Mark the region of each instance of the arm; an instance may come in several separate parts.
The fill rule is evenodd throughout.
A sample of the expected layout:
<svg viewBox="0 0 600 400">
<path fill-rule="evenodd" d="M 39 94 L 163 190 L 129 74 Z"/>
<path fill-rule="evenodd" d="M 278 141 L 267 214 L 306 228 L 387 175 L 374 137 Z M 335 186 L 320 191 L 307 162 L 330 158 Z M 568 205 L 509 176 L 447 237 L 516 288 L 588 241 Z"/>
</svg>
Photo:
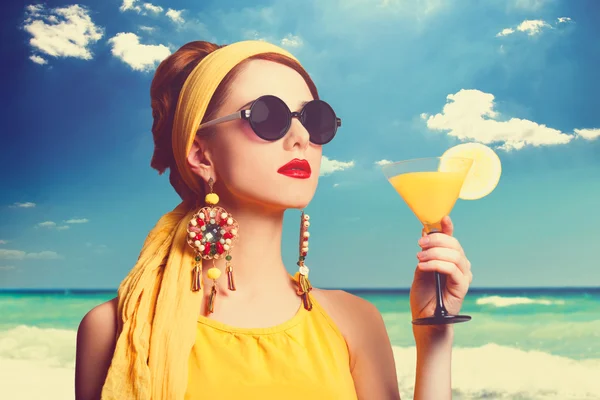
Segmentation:
<svg viewBox="0 0 600 400">
<path fill-rule="evenodd" d="M 363 299 L 356 298 L 354 306 L 354 314 L 353 318 L 356 323 L 353 335 L 349 339 L 349 345 L 354 356 L 352 372 L 356 390 L 359 400 L 400 400 L 399 390 L 394 357 L 390 341 L 381 315 L 374 305 Z"/>
<path fill-rule="evenodd" d="M 117 309 L 116 298 L 94 308 L 87 313 L 80 323 L 77 334 L 76 364 L 75 371 L 75 400 L 99 400 L 104 382 L 111 362 L 116 342 L 116 333 L 117 325 L 116 321 Z"/>
<path fill-rule="evenodd" d="M 451 387 L 451 360 L 453 337 L 453 326 L 444 326 L 440 329 L 434 328 L 429 331 L 427 327 L 419 326 L 413 326 L 413 332 L 415 337 L 417 352 L 416 378 L 414 396 L 414 400 L 427 400 L 431 399 L 440 400 L 449 400 L 452 398 Z"/>
</svg>

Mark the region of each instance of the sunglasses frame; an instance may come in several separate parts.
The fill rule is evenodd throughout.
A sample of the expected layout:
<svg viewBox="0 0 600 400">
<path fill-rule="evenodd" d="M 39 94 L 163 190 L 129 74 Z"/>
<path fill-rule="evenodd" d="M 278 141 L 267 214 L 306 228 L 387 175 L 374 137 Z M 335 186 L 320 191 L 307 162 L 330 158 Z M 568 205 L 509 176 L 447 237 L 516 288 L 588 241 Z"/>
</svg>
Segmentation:
<svg viewBox="0 0 600 400">
<path fill-rule="evenodd" d="M 197 132 L 204 128 L 231 121 L 241 119 L 248 121 L 256 135 L 264 140 L 271 141 L 275 141 L 280 139 L 286 135 L 291 126 L 292 118 L 297 118 L 302 123 L 305 113 L 306 107 L 310 104 L 321 103 L 330 109 L 335 118 L 334 130 L 330 139 L 323 143 L 316 143 L 312 141 L 312 136 L 310 137 L 310 141 L 315 144 L 322 145 L 329 143 L 335 136 L 337 132 L 337 128 L 341 126 L 341 120 L 330 105 L 324 101 L 318 99 L 312 100 L 304 104 L 300 112 L 292 112 L 284 101 L 273 95 L 263 95 L 252 102 L 249 109 L 242 110 L 204 123 L 199 126 Z M 288 124 L 279 136 L 275 138 L 265 138 L 261 136 L 251 120 L 252 109 L 257 102 L 266 98 L 273 98 L 282 103 L 287 111 L 288 119 Z"/>
</svg>

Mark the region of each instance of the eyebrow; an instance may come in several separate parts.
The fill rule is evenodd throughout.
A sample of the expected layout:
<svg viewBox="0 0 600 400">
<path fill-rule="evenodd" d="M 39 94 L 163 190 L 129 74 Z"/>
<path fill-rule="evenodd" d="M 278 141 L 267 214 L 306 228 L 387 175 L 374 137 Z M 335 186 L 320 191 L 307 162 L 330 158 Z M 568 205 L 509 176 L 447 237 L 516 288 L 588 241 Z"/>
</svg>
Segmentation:
<svg viewBox="0 0 600 400">
<path fill-rule="evenodd" d="M 247 103 L 239 108 L 237 111 L 240 111 L 246 108 L 252 104 L 252 103 L 256 101 L 256 99 L 255 99 L 253 100 L 252 100 Z M 300 103 L 300 109 L 304 107 L 306 104 L 310 102 L 310 100 L 308 101 L 304 101 Z"/>
</svg>

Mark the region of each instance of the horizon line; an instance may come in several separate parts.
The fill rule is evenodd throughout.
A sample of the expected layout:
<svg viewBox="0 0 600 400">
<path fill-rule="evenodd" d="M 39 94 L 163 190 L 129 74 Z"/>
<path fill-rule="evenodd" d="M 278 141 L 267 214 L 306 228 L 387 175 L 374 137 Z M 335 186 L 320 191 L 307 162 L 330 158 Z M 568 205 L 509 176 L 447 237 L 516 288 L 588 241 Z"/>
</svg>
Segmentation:
<svg viewBox="0 0 600 400">
<path fill-rule="evenodd" d="M 489 290 L 513 290 L 515 291 L 532 290 L 600 290 L 600 286 L 513 286 L 509 287 L 497 286 L 489 286 L 485 287 L 473 287 L 469 288 L 469 292 L 477 292 Z M 119 288 L 36 288 L 15 287 L 11 288 L 0 288 L 0 293 L 5 292 L 107 292 L 117 292 Z M 323 287 L 322 290 L 342 290 L 350 292 L 367 292 L 371 291 L 384 292 L 409 292 L 411 287 L 355 287 L 351 288 L 337 287 Z"/>
</svg>

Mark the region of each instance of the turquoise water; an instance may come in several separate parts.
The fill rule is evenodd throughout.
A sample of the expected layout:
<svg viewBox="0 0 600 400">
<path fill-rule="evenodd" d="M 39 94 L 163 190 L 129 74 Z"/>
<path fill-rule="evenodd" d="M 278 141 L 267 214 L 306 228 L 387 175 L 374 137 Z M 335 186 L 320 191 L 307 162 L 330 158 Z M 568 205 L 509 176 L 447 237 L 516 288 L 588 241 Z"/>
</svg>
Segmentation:
<svg viewBox="0 0 600 400">
<path fill-rule="evenodd" d="M 600 386 L 596 381 L 600 374 L 600 288 L 583 289 L 516 289 L 471 290 L 466 298 L 462 313 L 471 315 L 473 319 L 466 323 L 455 325 L 455 337 L 453 354 L 453 383 L 455 399 L 600 399 Z M 117 291 L 90 292 L 66 291 L 0 291 L 0 374 L 3 362 L 18 360 L 47 368 L 74 368 L 76 329 L 86 312 L 97 305 L 114 297 Z M 414 382 L 415 352 L 410 319 L 408 291 L 351 291 L 375 304 L 382 313 L 394 350 L 402 399 L 411 399 Z M 73 385 L 70 378 L 64 385 Z"/>
</svg>

